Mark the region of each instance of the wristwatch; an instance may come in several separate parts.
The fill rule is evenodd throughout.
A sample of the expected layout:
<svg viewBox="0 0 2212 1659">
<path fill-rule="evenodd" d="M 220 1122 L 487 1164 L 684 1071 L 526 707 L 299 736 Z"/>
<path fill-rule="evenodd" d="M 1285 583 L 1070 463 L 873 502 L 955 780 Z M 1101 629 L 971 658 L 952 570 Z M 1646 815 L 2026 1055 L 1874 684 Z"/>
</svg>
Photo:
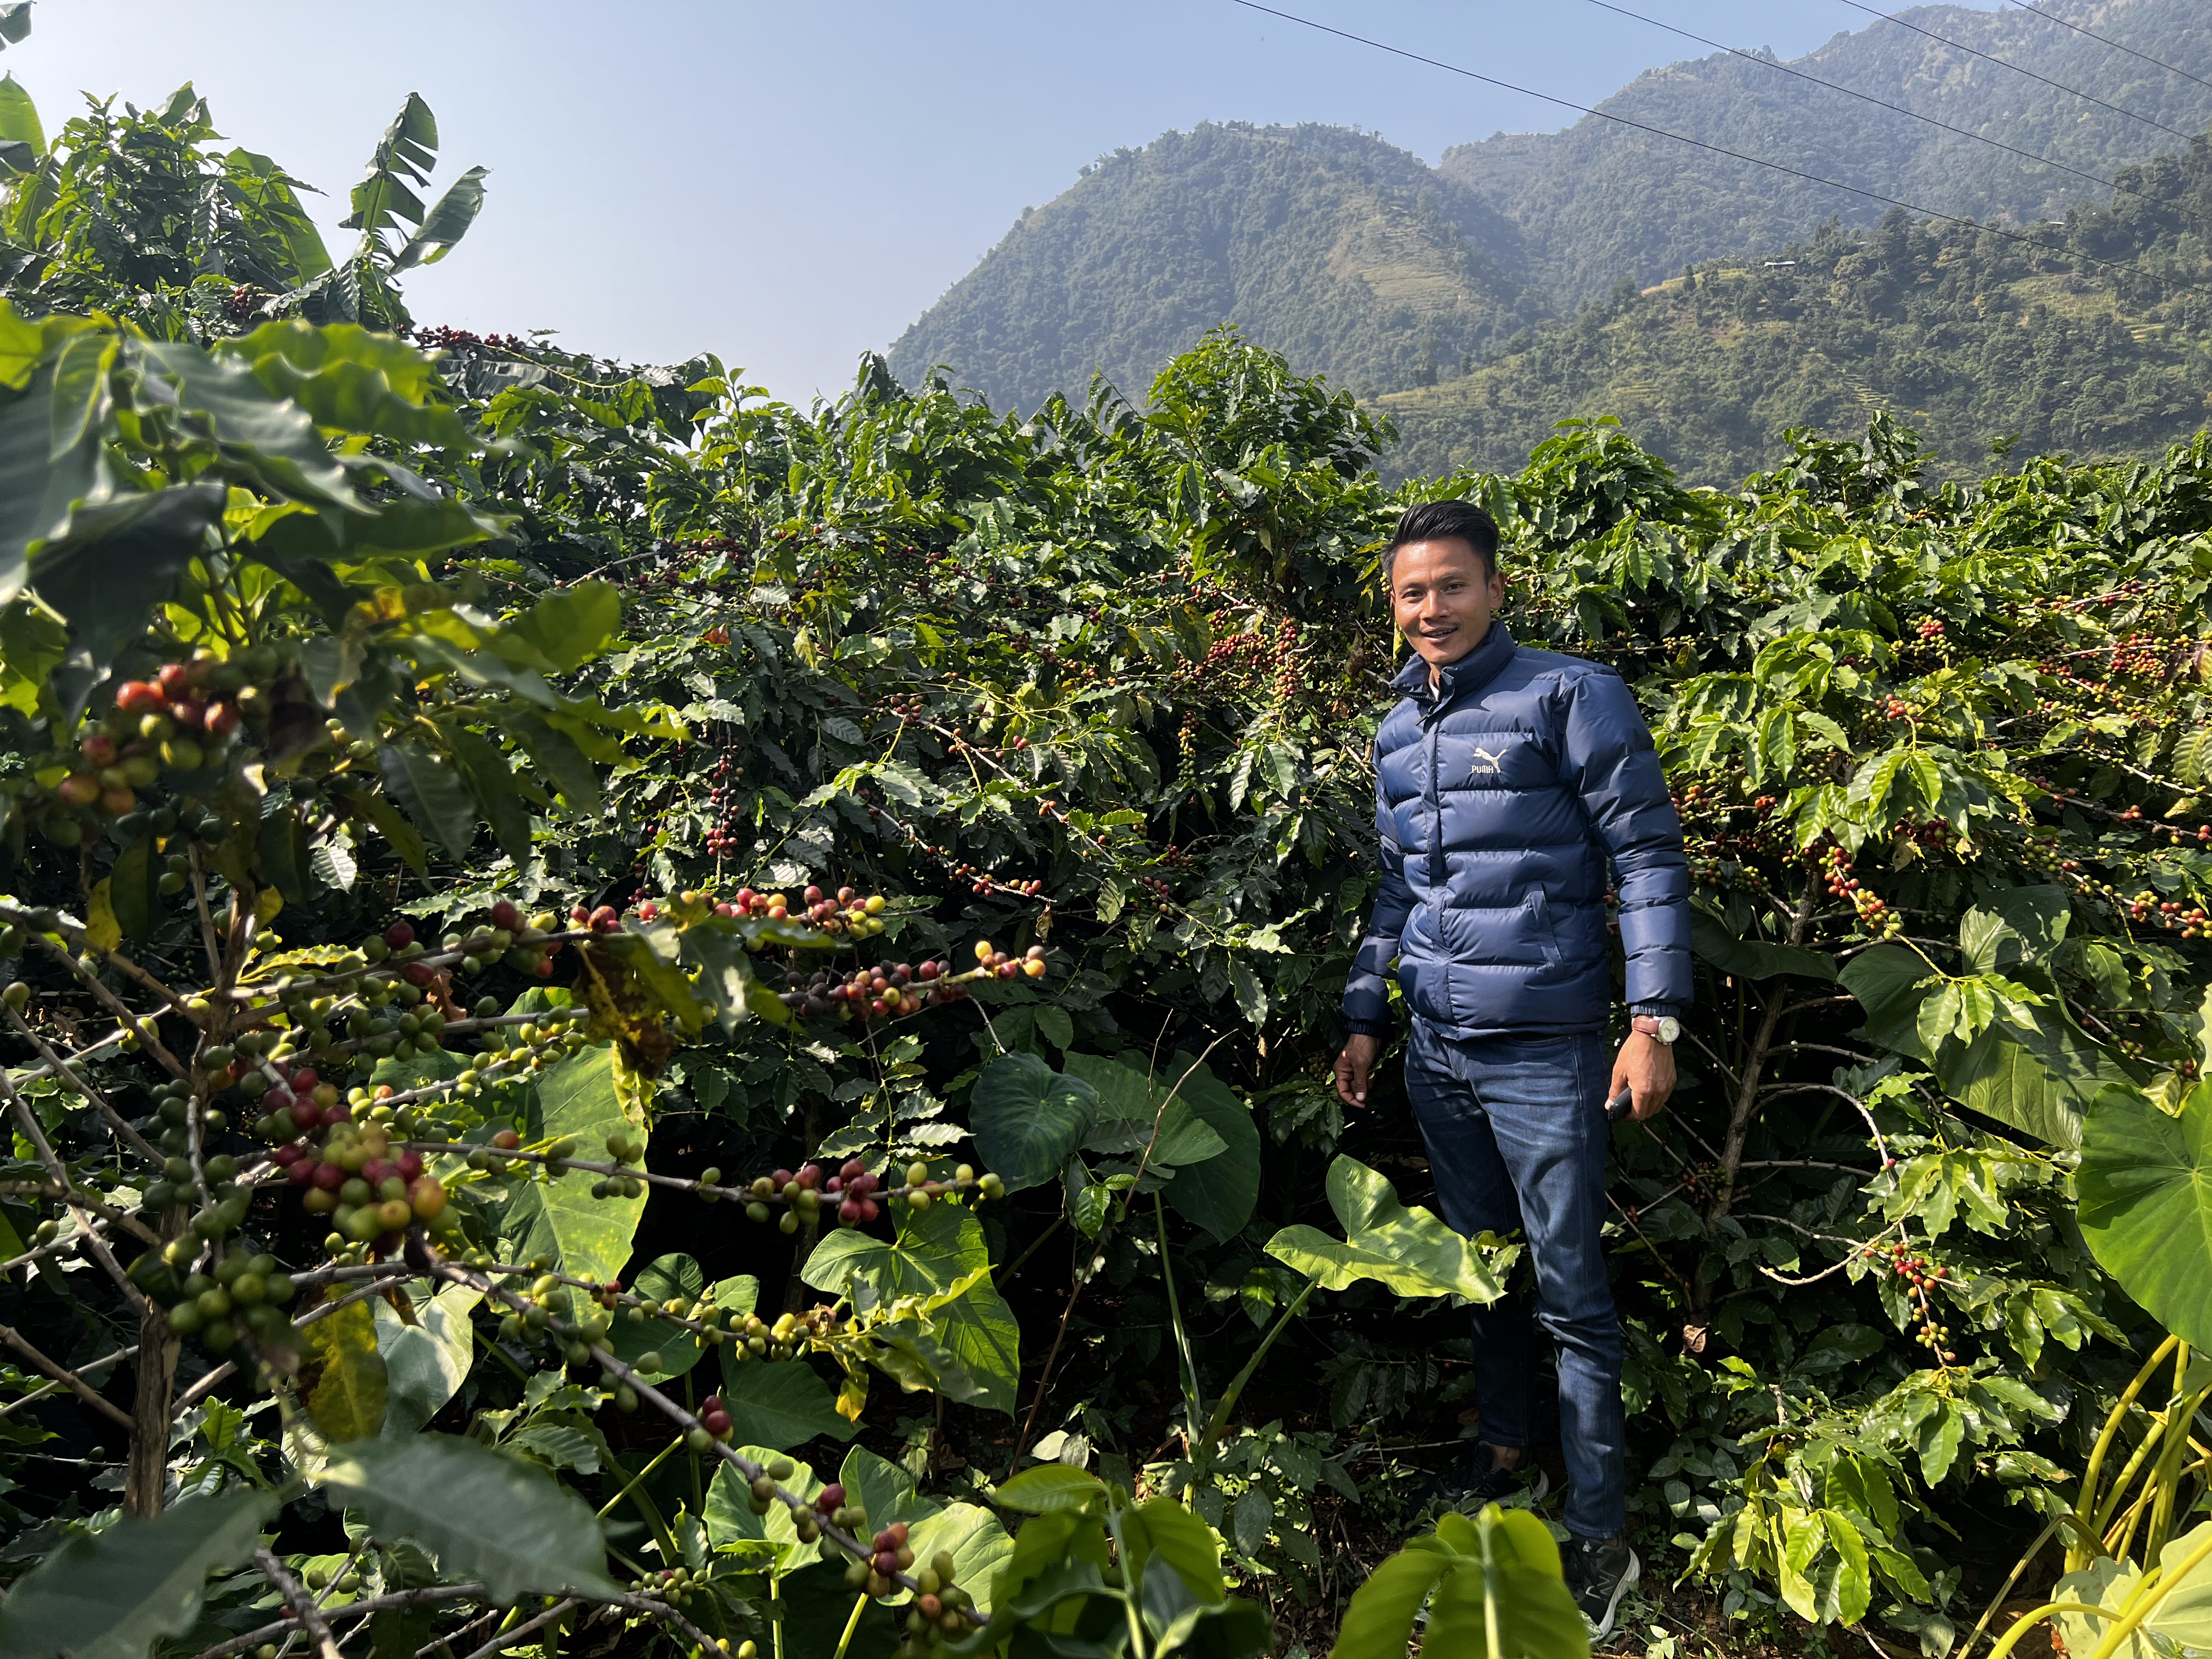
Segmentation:
<svg viewBox="0 0 2212 1659">
<path fill-rule="evenodd" d="M 1632 1029 L 1636 1032 L 1653 1037 L 1662 1045 L 1671 1046 L 1679 1039 L 1681 1029 L 1679 1020 L 1673 1016 L 1659 1017 L 1643 1015 L 1632 1018 Z"/>
</svg>

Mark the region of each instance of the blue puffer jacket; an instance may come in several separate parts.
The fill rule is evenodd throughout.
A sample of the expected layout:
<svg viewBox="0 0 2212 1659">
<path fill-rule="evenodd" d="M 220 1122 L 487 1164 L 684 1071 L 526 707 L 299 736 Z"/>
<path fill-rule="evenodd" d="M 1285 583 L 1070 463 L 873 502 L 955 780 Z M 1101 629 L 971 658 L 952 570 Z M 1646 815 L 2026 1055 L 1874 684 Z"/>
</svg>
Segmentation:
<svg viewBox="0 0 2212 1659">
<path fill-rule="evenodd" d="M 1628 1004 L 1636 1013 L 1678 1014 L 1692 999 L 1686 865 L 1679 824 L 1648 728 L 1628 688 L 1613 671 L 1577 658 L 1519 647 L 1502 623 L 1494 622 L 1481 646 L 1442 671 L 1440 688 L 1431 690 L 1426 663 L 1415 658 L 1394 683 L 1407 696 L 1385 720 L 1376 738 L 1377 818 L 1383 885 L 1342 1003 L 1353 1030 L 1389 1031 L 1386 977 L 1392 957 L 1406 1004 L 1446 1036 L 1461 1038 L 1501 1032 L 1580 1032 L 1603 1029 L 1613 995 L 1606 901 L 1609 860 L 1616 878 Z"/>
</svg>

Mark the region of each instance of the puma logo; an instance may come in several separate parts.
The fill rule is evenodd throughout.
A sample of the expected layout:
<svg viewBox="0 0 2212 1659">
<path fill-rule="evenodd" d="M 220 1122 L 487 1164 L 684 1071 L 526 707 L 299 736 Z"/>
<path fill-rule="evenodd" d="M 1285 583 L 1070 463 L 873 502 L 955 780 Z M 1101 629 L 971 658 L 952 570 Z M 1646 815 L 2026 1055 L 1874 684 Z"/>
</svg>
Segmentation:
<svg viewBox="0 0 2212 1659">
<path fill-rule="evenodd" d="M 1492 752 L 1476 746 L 1474 750 L 1474 758 L 1470 767 L 1468 776 L 1502 775 L 1502 761 L 1507 751 L 1503 750 Z"/>
</svg>

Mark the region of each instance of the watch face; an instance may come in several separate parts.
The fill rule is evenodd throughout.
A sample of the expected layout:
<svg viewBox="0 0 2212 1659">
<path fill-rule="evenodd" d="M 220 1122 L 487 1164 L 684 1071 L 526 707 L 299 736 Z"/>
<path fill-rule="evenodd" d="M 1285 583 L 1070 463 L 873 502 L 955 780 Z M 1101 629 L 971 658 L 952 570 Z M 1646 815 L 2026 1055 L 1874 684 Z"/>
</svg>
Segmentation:
<svg viewBox="0 0 2212 1659">
<path fill-rule="evenodd" d="M 1673 1017 L 1662 1017 L 1658 1023 L 1657 1037 L 1663 1044 L 1671 1045 L 1677 1041 L 1680 1034 L 1680 1020 Z"/>
</svg>

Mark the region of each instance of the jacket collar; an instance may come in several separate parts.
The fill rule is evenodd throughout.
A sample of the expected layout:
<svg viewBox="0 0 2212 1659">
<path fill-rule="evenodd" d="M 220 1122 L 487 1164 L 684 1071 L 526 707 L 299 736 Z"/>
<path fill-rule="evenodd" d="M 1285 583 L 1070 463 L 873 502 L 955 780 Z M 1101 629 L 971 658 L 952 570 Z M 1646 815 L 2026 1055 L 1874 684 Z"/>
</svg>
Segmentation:
<svg viewBox="0 0 2212 1659">
<path fill-rule="evenodd" d="M 1416 654 L 1394 678 L 1393 688 L 1422 705 L 1425 713 L 1431 713 L 1462 695 L 1478 691 L 1504 669 L 1516 650 L 1516 643 L 1503 622 L 1494 618 L 1484 640 L 1472 652 L 1440 669 L 1438 685 L 1432 690 L 1429 683 L 1429 664 Z"/>
</svg>

